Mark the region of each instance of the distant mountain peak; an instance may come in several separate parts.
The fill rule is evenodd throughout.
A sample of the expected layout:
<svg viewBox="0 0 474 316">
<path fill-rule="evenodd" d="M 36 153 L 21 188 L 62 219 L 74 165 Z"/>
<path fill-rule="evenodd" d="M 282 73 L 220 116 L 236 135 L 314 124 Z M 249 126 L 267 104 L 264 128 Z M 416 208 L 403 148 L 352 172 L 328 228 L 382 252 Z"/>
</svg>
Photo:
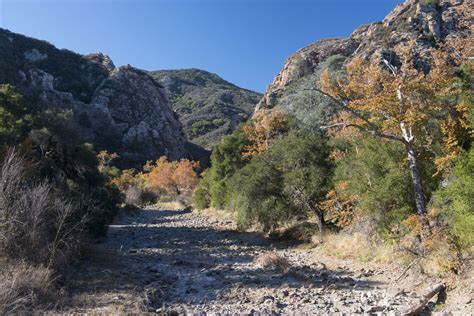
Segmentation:
<svg viewBox="0 0 474 316">
<path fill-rule="evenodd" d="M 251 114 L 256 104 L 261 97 L 259 93 L 241 88 L 223 79 L 216 74 L 200 69 L 190 68 L 192 69 L 164 70 L 148 72 L 158 83 L 163 86 L 169 97 L 171 105 L 178 115 L 183 126 L 183 130 L 188 139 L 206 148 L 211 148 L 220 141 L 222 137 L 232 132 L 237 124 L 247 119 Z"/>
<path fill-rule="evenodd" d="M 340 56 L 348 61 L 355 56 L 374 61 L 386 59 L 393 63 L 397 62 L 397 48 L 409 41 L 413 41 L 419 56 L 425 56 L 428 50 L 437 47 L 439 43 L 449 38 L 472 36 L 471 32 L 474 4 L 472 0 L 408 0 L 396 6 L 382 21 L 363 25 L 354 30 L 348 38 L 342 39 L 325 39 L 319 40 L 299 50 L 287 59 L 283 68 L 268 87 L 263 97 L 256 106 L 256 110 L 275 107 L 284 96 L 287 88 L 303 78 L 314 75 L 319 71 L 322 64 L 331 57 Z M 419 67 L 426 67 L 427 60 L 419 57 Z"/>
</svg>

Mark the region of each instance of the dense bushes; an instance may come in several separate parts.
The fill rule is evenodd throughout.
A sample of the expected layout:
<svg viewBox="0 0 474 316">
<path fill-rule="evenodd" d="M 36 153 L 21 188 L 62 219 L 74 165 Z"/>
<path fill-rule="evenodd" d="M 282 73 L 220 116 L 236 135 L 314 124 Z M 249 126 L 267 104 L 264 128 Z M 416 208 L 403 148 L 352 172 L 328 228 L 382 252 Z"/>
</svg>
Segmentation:
<svg viewBox="0 0 474 316">
<path fill-rule="evenodd" d="M 47 298 L 53 298 L 55 274 L 58 270 L 67 268 L 70 261 L 80 254 L 81 245 L 89 239 L 103 235 L 108 224 L 114 216 L 117 204 L 121 201 L 117 190 L 107 183 L 106 178 L 98 171 L 98 160 L 90 145 L 82 143 L 68 123 L 69 113 L 60 109 L 52 110 L 39 109 L 27 101 L 11 86 L 0 86 L 0 120 L 2 124 L 0 128 L 0 260 L 2 267 L 0 299 L 0 313 L 9 313 L 21 308 L 31 308 L 40 303 L 47 304 Z"/>
<path fill-rule="evenodd" d="M 454 72 L 443 64 L 437 64 L 429 76 L 413 70 L 411 90 L 404 91 L 405 95 L 413 96 L 421 104 L 423 94 L 430 102 L 430 112 L 413 112 L 411 117 L 404 116 L 412 107 L 398 114 L 397 85 L 393 86 L 391 75 L 355 59 L 346 76 L 341 70 L 343 58 L 328 60 L 330 72 L 338 74 L 340 80 L 333 80 L 326 70 L 321 84 L 327 92 L 320 91 L 318 86 L 307 93 L 305 83 L 298 82 L 300 90 L 289 87 L 277 108 L 297 115 L 290 117 L 275 109 L 261 111 L 215 147 L 211 156 L 212 167 L 205 172 L 194 194 L 194 206 L 199 209 L 210 207 L 232 210 L 242 228 L 257 227 L 265 231 L 271 231 L 292 222 L 304 223 L 310 213 L 317 219 L 321 230 L 328 221 L 347 232 L 361 234 L 374 240 L 395 242 L 409 253 L 435 253 L 441 257 L 459 258 L 457 251 L 473 247 L 474 216 L 472 212 L 473 196 L 473 158 L 471 150 L 473 113 L 472 100 L 472 63 L 459 68 L 459 72 Z M 439 265 L 456 270 L 456 259 Z M 375 80 L 364 83 L 358 81 L 360 73 Z M 393 107 L 393 115 L 385 113 L 384 103 Z M 339 127 L 323 135 L 316 131 Z M 402 123 L 391 124 L 395 114 Z M 330 110 L 340 98 L 337 108 L 345 111 Z M 435 54 L 434 58 L 447 58 L 442 54 Z M 408 128 L 404 120 L 413 124 L 413 128 Z M 418 82 L 416 76 L 423 77 L 423 83 Z M 354 100 L 348 100 L 350 93 L 354 93 Z M 355 109 L 347 107 L 351 101 Z M 314 114 L 319 120 L 309 118 Z"/>
<path fill-rule="evenodd" d="M 235 211 L 241 227 L 247 227 L 258 224 L 262 230 L 268 231 L 277 228 L 289 220 L 305 218 L 311 213 L 324 223 L 324 215 L 318 204 L 325 196 L 329 187 L 332 166 L 328 159 L 329 150 L 326 144 L 326 139 L 317 133 L 303 133 L 295 130 L 286 135 L 281 134 L 274 139 L 268 149 L 248 159 L 245 151 L 250 141 L 243 130 L 236 132 L 225 139 L 214 151 L 212 157 L 213 167 L 206 172 L 194 194 L 194 203 L 199 209 L 209 206 L 230 208 Z"/>
<path fill-rule="evenodd" d="M 261 224 L 264 231 L 276 228 L 281 221 L 288 219 L 294 211 L 284 195 L 283 190 L 283 177 L 281 172 L 276 168 L 275 164 L 266 159 L 264 156 L 258 156 L 253 158 L 250 162 L 229 179 L 226 193 L 228 197 L 226 207 L 233 209 L 237 212 L 238 219 L 240 227 L 248 227 L 254 224 Z"/>
<path fill-rule="evenodd" d="M 242 158 L 242 154 L 249 142 L 245 134 L 239 127 L 234 133 L 224 138 L 220 144 L 215 147 L 211 155 L 211 160 L 212 168 L 208 170 L 206 176 L 209 180 L 201 183 L 199 190 L 208 191 L 209 195 L 210 206 L 220 208 L 224 206 L 226 201 L 226 188 L 228 179 L 246 164 L 248 162 Z M 201 189 L 201 187 L 205 187 L 206 189 Z"/>
<path fill-rule="evenodd" d="M 211 177 L 212 173 L 208 170 L 201 174 L 202 178 L 200 179 L 199 184 L 196 188 L 193 193 L 192 200 L 192 206 L 198 210 L 202 210 L 211 205 L 211 197 L 210 188 L 212 179 Z"/>
<path fill-rule="evenodd" d="M 371 216 L 376 220 L 381 230 L 388 231 L 393 224 L 397 224 L 411 214 L 414 207 L 410 175 L 404 160 L 405 156 L 403 151 L 395 144 L 388 142 L 382 142 L 382 147 L 379 140 L 367 139 L 355 144 L 346 144 L 346 152 L 340 159 L 336 160 L 337 164 L 334 180 L 336 184 L 346 184 L 336 186 L 336 190 L 339 196 L 352 197 L 355 203 L 353 212 Z"/>
<path fill-rule="evenodd" d="M 435 212 L 439 212 L 449 227 L 451 232 L 455 235 L 460 245 L 464 248 L 468 249 L 474 246 L 474 167 L 474 150 L 472 149 L 468 152 L 463 154 L 457 161 L 451 173 L 448 177 L 446 186 L 437 191 L 435 195 L 435 199 L 433 207 Z"/>
<path fill-rule="evenodd" d="M 71 256 L 69 255 L 76 250 L 82 240 L 82 236 L 89 214 L 82 212 L 78 202 L 57 191 L 53 185 L 45 180 L 31 179 L 31 172 L 28 172 L 26 161 L 16 151 L 11 150 L 7 154 L 1 166 L 0 175 L 0 253 L 10 259 L 21 259 L 36 264 L 45 264 L 49 266 L 55 266 Z"/>
<path fill-rule="evenodd" d="M 199 162 L 183 159 L 179 161 L 169 161 L 164 155 L 154 162 L 148 161 L 143 167 L 141 173 L 134 169 L 119 170 L 111 166 L 111 162 L 119 156 L 104 151 L 98 154 L 101 164 L 100 168 L 107 177 L 110 184 L 118 188 L 124 197 L 126 205 L 138 207 L 148 204 L 153 204 L 159 202 L 166 202 L 179 200 L 185 204 L 190 204 L 191 195 L 198 182 L 197 170 L 199 169 Z"/>
</svg>

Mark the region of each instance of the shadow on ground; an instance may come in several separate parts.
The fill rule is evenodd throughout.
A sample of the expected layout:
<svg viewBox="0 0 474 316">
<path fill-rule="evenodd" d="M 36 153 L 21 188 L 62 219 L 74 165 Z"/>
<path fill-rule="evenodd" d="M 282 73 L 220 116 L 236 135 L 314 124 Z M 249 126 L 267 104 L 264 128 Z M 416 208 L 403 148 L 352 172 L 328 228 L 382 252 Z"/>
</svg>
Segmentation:
<svg viewBox="0 0 474 316">
<path fill-rule="evenodd" d="M 285 243 L 264 238 L 256 234 L 231 231 L 224 227 L 212 226 L 213 221 L 186 211 L 141 210 L 131 212 L 121 217 L 109 228 L 108 237 L 103 243 L 97 245 L 94 253 L 84 259 L 74 272 L 75 276 L 74 281 L 69 285 L 74 295 L 92 295 L 99 296 L 103 293 L 123 293 L 133 291 L 142 298 L 148 307 L 159 308 L 163 302 L 191 305 L 217 301 L 231 289 L 240 288 L 250 289 L 263 288 L 275 289 L 283 286 L 293 289 L 304 287 L 319 288 L 369 290 L 378 284 L 356 279 L 349 271 L 330 271 L 317 266 L 301 265 L 295 261 L 285 274 L 274 269 L 262 269 L 255 262 L 255 257 L 266 251 L 285 247 Z M 152 300 L 148 293 L 153 293 Z"/>
</svg>

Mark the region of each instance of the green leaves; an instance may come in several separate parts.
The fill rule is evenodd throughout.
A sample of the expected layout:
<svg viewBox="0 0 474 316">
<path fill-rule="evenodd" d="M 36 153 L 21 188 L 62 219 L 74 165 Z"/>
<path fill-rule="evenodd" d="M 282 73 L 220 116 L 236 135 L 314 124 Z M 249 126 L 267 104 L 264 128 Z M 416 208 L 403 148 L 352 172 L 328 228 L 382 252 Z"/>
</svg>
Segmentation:
<svg viewBox="0 0 474 316">
<path fill-rule="evenodd" d="M 27 127 L 31 124 L 32 116 L 28 114 L 21 95 L 16 90 L 13 86 L 8 84 L 4 85 L 0 85 L 0 145 L 13 144 L 18 140 L 25 135 L 27 131 Z"/>
<path fill-rule="evenodd" d="M 330 182 L 333 165 L 328 161 L 329 151 L 326 140 L 321 134 L 293 131 L 272 143 L 269 149 L 253 157 L 249 160 L 242 160 L 242 153 L 248 141 L 244 134 L 239 129 L 230 136 L 226 137 L 220 145 L 216 147 L 212 155 L 212 167 L 205 175 L 194 195 L 195 204 L 201 209 L 210 205 L 214 207 L 231 209 L 236 212 L 240 227 L 244 228 L 258 224 L 263 231 L 269 231 L 292 219 L 305 217 L 316 208 L 318 204 L 325 196 L 330 187 Z"/>
<path fill-rule="evenodd" d="M 463 247 L 468 248 L 474 246 L 474 164 L 474 150 L 472 149 L 460 157 L 456 162 L 451 174 L 448 177 L 446 187 L 439 190 L 435 193 L 435 201 L 434 206 L 440 208 L 441 214 L 445 220 L 449 227 L 451 232 L 457 237 L 459 244 Z"/>
</svg>

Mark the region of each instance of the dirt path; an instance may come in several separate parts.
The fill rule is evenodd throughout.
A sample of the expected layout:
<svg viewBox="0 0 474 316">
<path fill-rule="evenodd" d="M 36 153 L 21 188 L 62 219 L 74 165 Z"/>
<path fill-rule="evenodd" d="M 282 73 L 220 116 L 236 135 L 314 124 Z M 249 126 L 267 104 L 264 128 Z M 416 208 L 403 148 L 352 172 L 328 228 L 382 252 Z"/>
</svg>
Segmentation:
<svg viewBox="0 0 474 316">
<path fill-rule="evenodd" d="M 82 262 L 75 272 L 74 282 L 69 285 L 73 290 L 73 311 L 111 313 L 140 311 L 197 314 L 213 313 L 287 314 L 321 314 L 341 312 L 357 314 L 380 311 L 388 312 L 398 309 L 411 299 L 409 295 L 399 293 L 398 289 L 390 285 L 390 277 L 384 276 L 384 272 L 319 257 L 308 251 L 299 251 L 282 243 L 277 243 L 257 235 L 233 231 L 231 222 L 219 221 L 187 211 L 171 211 L 147 209 L 120 216 L 110 228 L 107 239 L 98 245 L 94 255 Z M 291 265 L 287 272 L 260 266 L 256 258 L 266 251 L 274 251 L 288 259 Z"/>
</svg>

